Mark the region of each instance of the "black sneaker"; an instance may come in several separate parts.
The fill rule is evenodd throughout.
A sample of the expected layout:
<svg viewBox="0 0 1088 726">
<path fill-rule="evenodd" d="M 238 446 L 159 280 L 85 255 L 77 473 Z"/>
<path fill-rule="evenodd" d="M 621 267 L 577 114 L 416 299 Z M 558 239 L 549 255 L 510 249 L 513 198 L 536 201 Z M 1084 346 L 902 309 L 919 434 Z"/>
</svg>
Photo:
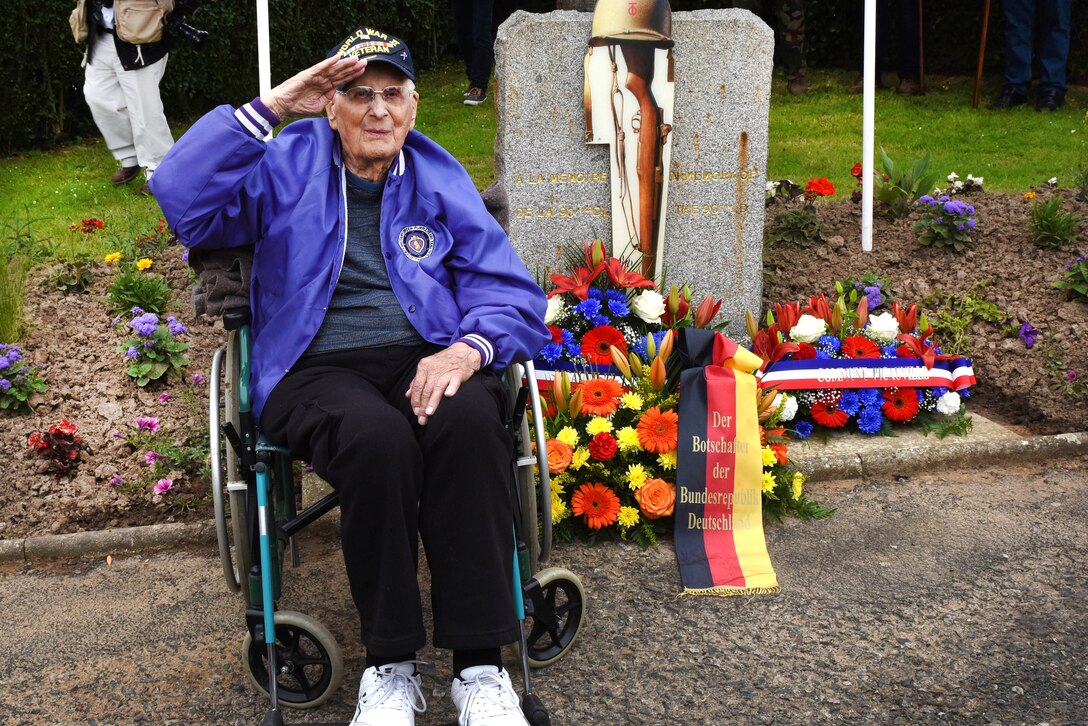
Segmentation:
<svg viewBox="0 0 1088 726">
<path fill-rule="evenodd" d="M 990 104 L 990 109 L 999 110 L 1009 109 L 1018 106 L 1023 105 L 1027 100 L 1026 94 L 1017 92 L 1010 87 L 1006 86 L 1002 90 L 1001 94 Z"/>
<path fill-rule="evenodd" d="M 1053 89 L 1040 90 L 1035 110 L 1040 111 L 1046 110 L 1054 111 L 1065 103 L 1065 95 Z"/>
<path fill-rule="evenodd" d="M 463 103 L 466 105 L 474 106 L 482 104 L 487 99 L 487 95 L 484 89 L 474 86 L 467 91 L 464 95 L 464 99 Z"/>
</svg>

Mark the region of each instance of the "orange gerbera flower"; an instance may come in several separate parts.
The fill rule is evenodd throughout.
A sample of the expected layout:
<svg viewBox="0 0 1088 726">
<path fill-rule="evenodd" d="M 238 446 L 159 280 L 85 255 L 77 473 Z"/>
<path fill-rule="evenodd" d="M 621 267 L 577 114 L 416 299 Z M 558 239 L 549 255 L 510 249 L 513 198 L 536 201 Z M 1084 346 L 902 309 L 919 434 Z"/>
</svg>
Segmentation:
<svg viewBox="0 0 1088 726">
<path fill-rule="evenodd" d="M 884 391 L 882 396 L 886 399 L 881 409 L 891 421 L 902 422 L 909 421 L 918 413 L 919 405 L 916 392 L 911 388 L 900 388 L 892 391 Z"/>
<path fill-rule="evenodd" d="M 617 520 L 620 508 L 620 501 L 618 497 L 612 490 L 600 483 L 592 482 L 579 486 L 573 495 L 571 502 L 571 510 L 574 515 L 584 517 L 588 527 L 595 530 L 614 524 Z"/>
<path fill-rule="evenodd" d="M 603 365 L 612 365 L 611 346 L 616 346 L 626 357 L 627 349 L 626 342 L 621 331 L 610 325 L 601 325 L 585 333 L 581 342 L 581 354 L 589 363 Z"/>
<path fill-rule="evenodd" d="M 656 406 L 647 410 L 641 417 L 637 426 L 637 433 L 640 445 L 649 452 L 661 454 L 670 452 L 677 447 L 678 437 L 678 417 L 676 412 L 671 410 L 663 412 Z"/>
<path fill-rule="evenodd" d="M 587 415 L 610 416 L 617 411 L 620 397 L 624 394 L 624 387 L 616 380 L 601 378 L 593 378 L 585 381 L 577 385 L 576 390 L 582 390 L 582 399 L 581 414 Z"/>
</svg>

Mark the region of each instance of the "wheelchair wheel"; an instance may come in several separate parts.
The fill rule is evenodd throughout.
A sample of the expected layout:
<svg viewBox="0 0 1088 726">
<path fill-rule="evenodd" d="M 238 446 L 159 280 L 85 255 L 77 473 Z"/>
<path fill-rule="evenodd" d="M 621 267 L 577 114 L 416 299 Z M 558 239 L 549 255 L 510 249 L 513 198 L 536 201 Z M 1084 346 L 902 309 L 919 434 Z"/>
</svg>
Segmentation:
<svg viewBox="0 0 1088 726">
<path fill-rule="evenodd" d="M 534 668 L 542 668 L 563 657 L 577 639 L 584 621 L 586 600 L 584 590 L 578 577 L 567 569 L 551 567 L 540 571 L 534 578 L 540 585 L 539 592 L 533 596 L 533 615 L 525 617 L 528 630 L 526 637 L 529 665 Z"/>
<path fill-rule="evenodd" d="M 343 667 L 341 652 L 336 640 L 323 625 L 308 616 L 292 611 L 277 611 L 274 616 L 277 645 L 277 690 L 280 705 L 302 709 L 314 708 L 325 702 L 338 688 L 342 679 Z M 250 682 L 265 693 L 269 691 L 267 650 L 264 644 L 253 639 L 248 632 L 243 642 L 242 655 Z"/>
<path fill-rule="evenodd" d="M 241 592 L 248 606 L 249 602 L 248 588 L 243 588 L 244 575 L 250 568 L 245 491 L 229 491 L 227 484 L 238 475 L 237 455 L 223 433 L 222 426 L 228 423 L 238 426 L 237 404 L 235 387 L 238 375 L 237 333 L 230 332 L 226 348 L 217 348 L 212 359 L 209 394 L 209 422 L 211 483 L 217 536 L 223 573 L 229 589 L 233 592 Z M 233 544 L 234 558 L 230 551 Z"/>
</svg>

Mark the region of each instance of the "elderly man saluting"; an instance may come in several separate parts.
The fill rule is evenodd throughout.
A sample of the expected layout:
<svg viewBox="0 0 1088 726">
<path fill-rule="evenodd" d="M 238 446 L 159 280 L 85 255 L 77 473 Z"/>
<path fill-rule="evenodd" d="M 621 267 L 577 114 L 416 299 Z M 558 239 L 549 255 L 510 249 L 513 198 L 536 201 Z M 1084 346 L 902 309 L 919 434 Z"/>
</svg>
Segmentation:
<svg viewBox="0 0 1088 726">
<path fill-rule="evenodd" d="M 425 707 L 415 657 L 426 641 L 416 570 L 420 536 L 432 574 L 433 643 L 453 651 L 452 698 L 463 726 L 525 725 L 499 649 L 519 637 L 510 583 L 512 567 L 510 465 L 511 445 L 503 424 L 507 402 L 496 371 L 533 355 L 551 338 L 542 320 L 546 302 L 459 162 L 413 128 L 419 99 L 410 51 L 401 39 L 361 26 L 330 52 L 329 57 L 239 108 L 219 107 L 198 121 L 172 149 L 152 179 L 152 188 L 179 240 L 188 247 L 217 248 L 255 244 L 252 281 L 254 410 L 266 436 L 312 462 L 315 471 L 339 492 L 343 551 L 353 599 L 360 613 L 366 662 L 353 724 L 411 726 Z M 283 119 L 322 113 L 328 118 L 299 120 L 266 144 L 262 139 Z"/>
</svg>

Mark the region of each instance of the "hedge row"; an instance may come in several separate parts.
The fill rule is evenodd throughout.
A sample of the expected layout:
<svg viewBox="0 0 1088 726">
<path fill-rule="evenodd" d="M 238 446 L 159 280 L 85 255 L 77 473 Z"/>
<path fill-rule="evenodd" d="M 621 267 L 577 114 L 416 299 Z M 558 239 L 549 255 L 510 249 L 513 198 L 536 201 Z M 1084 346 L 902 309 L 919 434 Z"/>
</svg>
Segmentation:
<svg viewBox="0 0 1088 726">
<path fill-rule="evenodd" d="M 5 68 L 6 83 L 0 84 L 0 155 L 31 148 L 46 148 L 81 135 L 96 133 L 82 95 L 81 47 L 75 46 L 66 22 L 74 0 L 12 0 L 0 29 L 0 67 Z M 277 0 L 270 6 L 272 74 L 274 83 L 314 61 L 361 21 L 397 33 L 409 43 L 420 68 L 455 54 L 448 0 L 396 0 L 386 3 L 357 0 Z M 211 34 L 202 51 L 182 45 L 171 54 L 162 92 L 169 119 L 191 118 L 222 102 L 238 102 L 253 96 L 257 88 L 255 0 L 205 0 L 191 22 Z M 982 20 L 980 3 L 928 3 L 926 7 L 926 70 L 930 73 L 974 75 Z M 857 9 L 861 0 L 807 1 L 806 45 L 810 67 L 859 67 L 861 33 Z M 1078 2 L 1074 11 L 1069 80 L 1082 83 L 1088 81 L 1088 21 L 1088 8 Z M 991 5 L 986 67 L 989 77 L 1001 77 L 1002 49 L 1000 1 Z M 773 26 L 773 0 L 673 0 L 673 11 L 740 5 L 753 7 Z M 517 8 L 543 13 L 555 7 L 555 0 L 495 0 L 495 25 Z M 894 69 L 895 47 L 883 50 Z"/>
</svg>

